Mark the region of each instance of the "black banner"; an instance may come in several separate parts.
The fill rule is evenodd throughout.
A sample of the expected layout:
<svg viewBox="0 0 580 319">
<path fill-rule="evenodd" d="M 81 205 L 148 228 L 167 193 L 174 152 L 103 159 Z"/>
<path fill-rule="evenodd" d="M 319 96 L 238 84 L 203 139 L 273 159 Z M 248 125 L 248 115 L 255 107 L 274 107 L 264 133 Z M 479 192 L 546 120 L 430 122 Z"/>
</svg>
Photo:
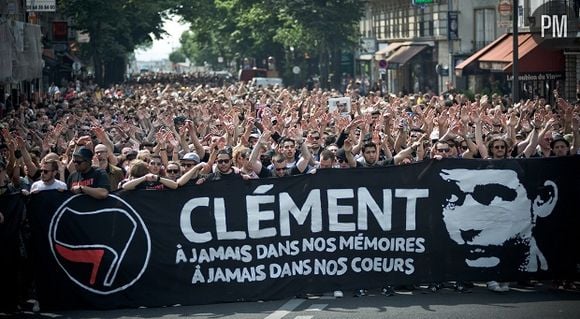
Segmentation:
<svg viewBox="0 0 580 319">
<path fill-rule="evenodd" d="M 322 170 L 313 175 L 234 182 L 217 182 L 170 191 L 131 191 L 109 196 L 107 200 L 95 200 L 83 195 L 72 196 L 56 192 L 42 192 L 31 197 L 29 209 L 36 231 L 40 301 L 43 307 L 87 307 L 106 308 L 198 304 L 235 301 L 284 298 L 301 293 L 381 287 L 386 284 L 427 283 L 451 280 L 505 280 L 570 278 L 576 274 L 579 216 L 576 208 L 580 194 L 580 157 L 514 160 L 444 160 L 374 169 Z"/>
<path fill-rule="evenodd" d="M 3 220 L 0 224 L 0 295 L 3 296 L 0 300 L 0 312 L 10 311 L 15 309 L 22 291 L 18 280 L 22 266 L 23 255 L 22 224 L 24 218 L 25 208 L 24 196 L 19 193 L 13 194 L 5 193 L 0 196 L 0 212 L 3 216 Z"/>
</svg>

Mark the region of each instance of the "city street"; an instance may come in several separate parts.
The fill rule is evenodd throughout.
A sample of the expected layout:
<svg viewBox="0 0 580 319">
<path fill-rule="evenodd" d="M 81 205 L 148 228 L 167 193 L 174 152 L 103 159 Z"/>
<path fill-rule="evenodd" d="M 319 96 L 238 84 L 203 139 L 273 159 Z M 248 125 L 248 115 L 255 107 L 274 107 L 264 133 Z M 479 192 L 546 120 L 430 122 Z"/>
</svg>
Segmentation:
<svg viewBox="0 0 580 319">
<path fill-rule="evenodd" d="M 450 289 L 443 289 L 436 293 L 427 292 L 427 290 L 399 291 L 394 297 L 387 297 L 371 291 L 368 296 L 357 298 L 346 292 L 344 298 L 335 298 L 330 295 L 306 299 L 292 299 L 263 302 L 253 302 L 195 306 L 178 306 L 165 308 L 143 309 L 128 309 L 108 311 L 69 311 L 52 313 L 30 314 L 24 318 L 76 318 L 80 319 L 101 318 L 216 318 L 241 319 L 250 318 L 283 319 L 368 318 L 516 318 L 580 318 L 580 291 L 554 290 L 547 287 L 539 287 L 535 289 L 526 289 L 514 288 L 508 293 L 490 293 L 482 284 L 478 284 L 469 293 L 458 293 Z"/>
<path fill-rule="evenodd" d="M 342 0 L 338 1 L 258 0 L 197 1 L 183 0 L 0 0 L 0 296 L 0 318 L 80 319 L 163 318 L 175 319 L 478 318 L 580 318 L 580 215 L 577 210 L 580 193 L 580 0 Z"/>
</svg>

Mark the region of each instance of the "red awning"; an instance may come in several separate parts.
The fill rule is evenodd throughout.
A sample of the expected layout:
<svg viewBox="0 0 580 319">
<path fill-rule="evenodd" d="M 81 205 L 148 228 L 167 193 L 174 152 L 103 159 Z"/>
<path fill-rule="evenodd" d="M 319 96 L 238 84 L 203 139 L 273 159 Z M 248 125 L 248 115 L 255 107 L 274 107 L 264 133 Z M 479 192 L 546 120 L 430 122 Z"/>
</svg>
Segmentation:
<svg viewBox="0 0 580 319">
<path fill-rule="evenodd" d="M 553 50 L 538 43 L 531 33 L 523 33 L 518 35 L 518 69 L 520 73 L 559 72 L 564 72 L 565 61 L 562 50 Z M 456 71 L 461 72 L 469 66 L 477 65 L 481 69 L 504 72 L 511 72 L 513 51 L 513 36 L 510 34 L 506 34 L 484 48 L 480 50 L 464 61 L 456 67 Z"/>
<path fill-rule="evenodd" d="M 466 68 L 471 64 L 476 61 L 483 55 L 494 47 L 497 43 L 501 42 L 504 38 L 510 36 L 507 34 L 505 34 L 486 46 L 475 53 L 465 60 L 459 64 L 457 65 L 455 69 L 461 71 Z"/>
</svg>

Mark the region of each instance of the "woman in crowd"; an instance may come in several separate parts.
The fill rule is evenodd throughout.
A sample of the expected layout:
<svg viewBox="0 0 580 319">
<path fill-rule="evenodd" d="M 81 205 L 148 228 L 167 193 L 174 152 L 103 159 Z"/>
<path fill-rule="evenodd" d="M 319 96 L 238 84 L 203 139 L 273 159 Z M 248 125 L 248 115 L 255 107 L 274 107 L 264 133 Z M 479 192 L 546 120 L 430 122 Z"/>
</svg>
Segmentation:
<svg viewBox="0 0 580 319">
<path fill-rule="evenodd" d="M 131 190 L 138 189 L 153 190 L 176 189 L 178 185 L 175 181 L 150 172 L 149 169 L 149 165 L 143 161 L 137 159 L 132 165 L 129 172 L 129 179 L 122 184 L 122 190 Z"/>
</svg>

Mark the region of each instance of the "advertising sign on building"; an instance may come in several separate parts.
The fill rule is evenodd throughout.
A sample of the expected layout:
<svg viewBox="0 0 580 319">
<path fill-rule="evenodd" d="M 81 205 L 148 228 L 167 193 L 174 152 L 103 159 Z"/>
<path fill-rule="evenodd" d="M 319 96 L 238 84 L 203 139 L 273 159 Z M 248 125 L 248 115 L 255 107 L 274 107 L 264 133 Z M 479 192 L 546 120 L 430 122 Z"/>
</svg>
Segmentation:
<svg viewBox="0 0 580 319">
<path fill-rule="evenodd" d="M 511 0 L 500 0 L 498 5 L 497 8 L 499 15 L 498 23 L 498 27 L 503 28 L 509 27 L 511 24 L 511 18 L 513 9 Z"/>
<path fill-rule="evenodd" d="M 459 29 L 458 24 L 458 11 L 449 11 L 448 14 L 448 40 L 457 40 L 459 37 L 458 33 Z"/>
<path fill-rule="evenodd" d="M 26 0 L 26 11 L 29 12 L 55 12 L 56 10 L 56 0 Z"/>
<path fill-rule="evenodd" d="M 377 48 L 377 42 L 376 38 L 362 38 L 361 40 L 360 38 L 361 53 L 372 53 L 376 52 Z"/>
</svg>

